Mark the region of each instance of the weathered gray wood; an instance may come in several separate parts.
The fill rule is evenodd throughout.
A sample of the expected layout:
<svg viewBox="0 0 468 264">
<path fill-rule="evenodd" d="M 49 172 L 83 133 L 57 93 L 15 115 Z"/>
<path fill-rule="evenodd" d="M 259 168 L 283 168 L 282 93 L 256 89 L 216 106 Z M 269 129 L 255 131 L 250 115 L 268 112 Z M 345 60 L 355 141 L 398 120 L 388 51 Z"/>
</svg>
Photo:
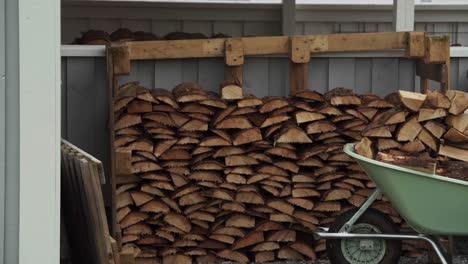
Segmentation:
<svg viewBox="0 0 468 264">
<path fill-rule="evenodd" d="M 355 69 L 355 81 L 354 88 L 356 92 L 360 94 L 371 93 L 372 89 L 372 59 L 368 58 L 358 58 L 354 60 L 356 60 Z"/>
<path fill-rule="evenodd" d="M 269 59 L 267 58 L 249 58 L 244 65 L 243 82 L 243 90 L 245 94 L 251 93 L 259 97 L 263 97 L 268 95 L 268 89 L 266 86 L 268 83 L 268 75 L 269 71 L 268 67 Z M 285 72 L 284 74 L 286 75 L 289 73 Z"/>
<path fill-rule="evenodd" d="M 392 58 L 373 58 L 372 81 L 372 88 L 373 88 L 372 92 L 380 96 L 384 96 L 389 93 L 398 90 L 398 59 Z"/>
<path fill-rule="evenodd" d="M 224 60 L 220 58 L 211 58 L 199 60 L 198 67 L 198 83 L 205 89 L 209 91 L 219 92 L 219 86 L 224 79 Z"/>
<path fill-rule="evenodd" d="M 88 25 L 87 29 L 101 30 L 109 33 L 110 34 L 117 29 L 121 27 L 122 27 L 122 22 L 118 19 L 117 19 L 95 18 L 97 19 L 90 19 Z M 87 31 L 82 29 L 82 33 L 83 32 Z M 127 20 L 122 20 L 125 21 Z"/>
<path fill-rule="evenodd" d="M 268 91 L 269 95 L 274 96 L 285 96 L 289 95 L 289 73 L 288 75 L 289 69 L 289 59 L 285 58 L 276 58 L 274 59 L 269 59 L 268 72 Z"/>
<path fill-rule="evenodd" d="M 5 132 L 6 112 L 1 110 L 0 117 L 0 197 L 5 197 L 5 168 L 6 164 L 5 163 L 6 159 L 5 154 L 5 140 L 6 136 Z M 0 22 L 0 76 L 6 76 L 6 58 L 5 54 L 6 40 L 6 26 L 5 19 L 1 19 Z M 4 258 L 4 252 L 5 230 L 4 231 L 5 223 L 5 202 L 3 199 L 0 205 L 0 259 L 3 264 Z M 0 108 L 6 110 L 6 78 L 0 78 Z M 5 16 L 5 0 L 0 0 L 0 15 Z"/>
<path fill-rule="evenodd" d="M 241 22 L 234 22 L 228 21 L 230 22 L 222 21 L 216 21 L 214 22 L 213 23 L 213 34 L 216 34 L 221 33 L 229 35 L 233 37 L 238 37 L 243 36 L 243 23 Z"/>
<path fill-rule="evenodd" d="M 199 59 L 184 59 L 186 60 L 182 60 L 182 81 L 185 82 L 191 82 L 198 83 Z"/>
<path fill-rule="evenodd" d="M 401 89 L 409 91 L 414 91 L 415 89 L 414 83 L 416 82 L 414 81 L 415 75 L 415 66 L 414 61 L 406 59 L 400 58 L 399 60 L 398 58 L 399 63 L 398 68 L 398 89 Z"/>
<path fill-rule="evenodd" d="M 338 58 L 329 59 L 329 82 L 328 80 L 329 85 L 329 89 L 332 89 L 336 87 L 347 87 L 352 88 L 355 83 L 355 58 L 344 58 L 336 59 Z"/>
<path fill-rule="evenodd" d="M 278 22 L 246 22 L 243 24 L 243 28 L 244 36 L 268 36 L 281 35 L 281 24 L 278 20 Z"/>
<path fill-rule="evenodd" d="M 190 33 L 200 33 L 204 34 L 208 37 L 209 37 L 213 34 L 212 29 L 212 23 L 208 21 L 183 21 L 182 26 L 182 31 Z"/>
<path fill-rule="evenodd" d="M 68 117 L 67 100 L 68 87 L 67 80 L 67 65 L 68 59 L 66 58 L 62 58 L 61 61 L 61 136 L 64 138 L 68 137 L 67 136 L 67 115 Z"/>
<path fill-rule="evenodd" d="M 123 28 L 127 28 L 133 31 L 140 31 L 151 32 L 152 30 L 152 21 L 150 20 L 140 19 L 142 20 L 132 19 L 124 19 L 123 21 L 122 19 L 121 26 Z"/>
<path fill-rule="evenodd" d="M 334 33 L 334 24 L 332 23 L 321 23 L 311 22 L 307 22 L 305 23 L 304 24 L 304 34 L 327 34 Z"/>
<path fill-rule="evenodd" d="M 154 61 L 154 83 L 155 87 L 160 88 L 171 89 L 178 84 L 182 83 L 182 64 L 181 60 L 163 60 L 159 61 Z M 133 67 L 132 70 L 133 72 Z"/>
<path fill-rule="evenodd" d="M 313 90 L 315 90 L 323 93 L 327 91 L 329 86 L 328 80 L 329 72 L 328 73 L 329 66 L 328 68 L 329 60 L 327 59 L 321 58 L 319 59 L 313 59 L 313 63 L 310 63 L 309 67 L 308 68 L 309 87 Z"/>
<path fill-rule="evenodd" d="M 178 31 L 182 31 L 182 21 L 176 20 L 159 20 L 155 21 L 156 20 L 152 21 L 152 32 L 157 35 L 161 37 L 162 37 L 168 33 Z"/>
</svg>

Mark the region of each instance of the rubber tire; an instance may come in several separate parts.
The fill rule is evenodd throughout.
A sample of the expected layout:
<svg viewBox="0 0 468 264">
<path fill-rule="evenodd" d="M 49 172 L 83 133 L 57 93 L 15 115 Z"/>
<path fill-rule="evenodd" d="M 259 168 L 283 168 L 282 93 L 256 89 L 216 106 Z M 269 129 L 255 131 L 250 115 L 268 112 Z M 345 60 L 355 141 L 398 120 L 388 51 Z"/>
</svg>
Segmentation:
<svg viewBox="0 0 468 264">
<path fill-rule="evenodd" d="M 368 209 L 358 220 L 356 223 L 366 223 L 372 225 L 378 229 L 383 233 L 394 234 L 398 232 L 398 229 L 391 219 L 387 216 L 374 209 Z M 341 248 L 341 239 L 327 239 L 326 243 L 327 253 L 328 257 L 332 264 L 350 264 L 343 255 Z M 378 263 L 383 264 L 393 264 L 398 263 L 401 253 L 401 240 L 386 240 L 386 251 L 383 259 Z M 331 226 L 329 232 L 334 233 L 338 232 L 345 223 L 354 215 L 357 210 L 358 209 L 347 212 L 339 216 Z"/>
</svg>

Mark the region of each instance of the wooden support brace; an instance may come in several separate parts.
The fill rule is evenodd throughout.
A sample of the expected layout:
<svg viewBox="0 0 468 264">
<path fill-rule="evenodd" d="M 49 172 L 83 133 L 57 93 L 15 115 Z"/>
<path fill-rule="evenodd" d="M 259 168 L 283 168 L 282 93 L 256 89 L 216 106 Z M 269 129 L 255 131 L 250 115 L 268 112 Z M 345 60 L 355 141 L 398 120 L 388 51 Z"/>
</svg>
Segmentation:
<svg viewBox="0 0 468 264">
<path fill-rule="evenodd" d="M 243 65 L 244 63 L 244 55 L 243 44 L 242 39 L 238 38 L 235 38 L 231 39 L 226 39 L 225 44 L 225 63 L 230 66 L 236 66 Z"/>
<path fill-rule="evenodd" d="M 125 44 L 113 44 L 111 47 L 111 51 L 113 59 L 113 67 L 114 75 L 129 75 L 131 70 L 130 53 L 128 46 Z"/>
<path fill-rule="evenodd" d="M 450 87 L 450 45 L 448 36 L 427 36 L 425 39 L 425 55 L 423 61 L 418 62 L 416 72 L 421 78 L 420 87 L 422 93 L 426 93 L 428 88 L 428 84 L 429 80 L 432 80 L 440 82 L 440 88 L 442 92 L 447 91 Z"/>
<path fill-rule="evenodd" d="M 290 69 L 290 94 L 293 95 L 300 91 L 306 90 L 308 85 L 308 63 L 310 60 L 310 44 L 308 38 L 304 36 L 293 36 L 290 38 L 291 44 L 291 49 L 290 54 L 291 58 Z"/>
<path fill-rule="evenodd" d="M 446 63 L 449 52 L 450 47 L 449 42 L 449 36 L 426 36 L 425 47 L 426 51 L 425 53 L 424 62 L 427 64 L 433 64 L 433 63 L 437 64 Z"/>
<path fill-rule="evenodd" d="M 239 99 L 243 96 L 242 92 L 243 74 L 242 76 L 243 71 L 242 66 L 244 62 L 244 52 L 242 39 L 238 38 L 231 39 L 226 39 L 225 44 L 225 75 L 224 82 L 221 86 L 221 94 L 222 98 L 227 99 Z"/>
<path fill-rule="evenodd" d="M 120 255 L 120 263 L 123 264 L 135 264 L 135 260 L 134 251 L 132 247 L 124 247 L 121 252 Z"/>
<path fill-rule="evenodd" d="M 409 58 L 423 58 L 425 55 L 425 40 L 426 36 L 425 32 L 408 32 L 408 44 L 406 50 L 406 56 Z"/>
</svg>

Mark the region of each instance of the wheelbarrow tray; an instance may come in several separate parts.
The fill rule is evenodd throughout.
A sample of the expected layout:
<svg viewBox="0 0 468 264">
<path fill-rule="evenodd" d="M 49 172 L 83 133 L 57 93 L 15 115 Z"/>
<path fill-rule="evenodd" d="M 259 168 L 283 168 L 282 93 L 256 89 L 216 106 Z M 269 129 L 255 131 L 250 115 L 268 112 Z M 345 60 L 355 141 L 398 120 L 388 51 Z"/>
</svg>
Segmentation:
<svg viewBox="0 0 468 264">
<path fill-rule="evenodd" d="M 468 182 L 450 178 L 421 172 L 389 164 L 364 157 L 355 153 L 353 144 L 346 144 L 344 149 L 345 153 L 353 157 L 370 178 L 374 181 L 376 185 L 381 191 L 390 201 L 393 206 L 407 223 L 418 232 L 427 235 L 468 235 Z"/>
</svg>

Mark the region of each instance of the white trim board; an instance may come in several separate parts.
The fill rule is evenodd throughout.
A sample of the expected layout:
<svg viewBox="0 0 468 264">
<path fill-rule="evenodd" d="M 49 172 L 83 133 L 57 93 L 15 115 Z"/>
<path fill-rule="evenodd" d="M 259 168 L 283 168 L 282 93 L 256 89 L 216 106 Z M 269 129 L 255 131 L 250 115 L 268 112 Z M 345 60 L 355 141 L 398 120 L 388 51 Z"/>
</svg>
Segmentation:
<svg viewBox="0 0 468 264">
<path fill-rule="evenodd" d="M 105 45 L 61 45 L 61 57 L 105 57 Z M 389 57 L 404 57 L 405 55 L 404 50 L 388 50 L 386 51 L 358 52 L 324 53 L 313 54 L 315 55 L 312 57 L 329 58 L 350 58 L 354 57 L 358 58 L 369 57 L 380 57 L 384 58 Z M 451 47 L 450 50 L 451 57 L 468 57 L 468 47 Z M 265 57 L 287 57 L 286 55 L 282 56 L 275 55 L 273 56 L 262 56 Z"/>
<path fill-rule="evenodd" d="M 19 264 L 39 263 L 58 264 L 60 260 L 60 90 L 60 5 L 60 1 L 52 0 L 18 0 L 19 41 L 19 116 Z"/>
</svg>

